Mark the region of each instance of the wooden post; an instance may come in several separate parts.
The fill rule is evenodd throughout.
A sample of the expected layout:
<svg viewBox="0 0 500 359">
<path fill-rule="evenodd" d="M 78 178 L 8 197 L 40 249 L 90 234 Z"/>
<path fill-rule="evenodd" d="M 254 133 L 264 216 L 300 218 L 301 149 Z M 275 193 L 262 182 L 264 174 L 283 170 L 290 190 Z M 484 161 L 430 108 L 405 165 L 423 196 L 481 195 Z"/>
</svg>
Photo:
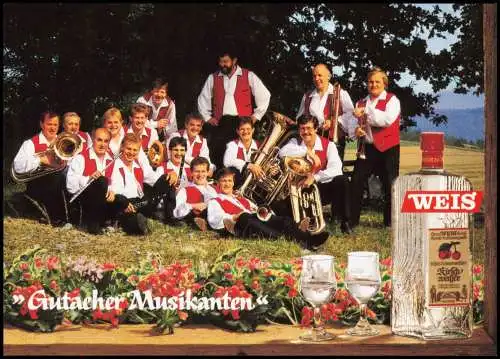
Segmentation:
<svg viewBox="0 0 500 359">
<path fill-rule="evenodd" d="M 485 103 L 484 109 L 485 119 L 485 222 L 485 328 L 496 344 L 497 338 L 497 225 L 496 221 L 497 215 L 497 103 L 497 4 L 483 4 L 483 31 L 484 65 Z"/>
</svg>

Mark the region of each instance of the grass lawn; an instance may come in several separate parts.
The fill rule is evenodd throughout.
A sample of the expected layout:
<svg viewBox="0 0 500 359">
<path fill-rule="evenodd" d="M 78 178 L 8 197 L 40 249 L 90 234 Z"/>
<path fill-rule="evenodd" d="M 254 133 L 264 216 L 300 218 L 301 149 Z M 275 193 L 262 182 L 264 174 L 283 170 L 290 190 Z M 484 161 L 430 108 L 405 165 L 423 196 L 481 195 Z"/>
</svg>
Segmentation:
<svg viewBox="0 0 500 359">
<path fill-rule="evenodd" d="M 153 231 L 149 236 L 128 236 L 120 231 L 112 234 L 95 236 L 76 229 L 65 230 L 41 224 L 33 220 L 4 217 L 4 262 L 9 263 L 22 252 L 38 244 L 53 254 L 76 258 L 82 255 L 99 262 L 112 262 L 125 267 L 138 264 L 139 259 L 149 256 L 157 256 L 160 261 L 166 264 L 179 260 L 192 260 L 194 264 L 203 266 L 212 262 L 221 254 L 236 247 L 244 247 L 244 256 L 255 256 L 271 260 L 288 260 L 302 255 L 302 248 L 297 244 L 284 239 L 273 241 L 264 239 L 250 240 L 220 239 L 212 232 L 203 233 L 186 226 L 175 228 L 164 226 L 159 222 L 151 220 Z M 336 256 L 338 262 L 346 262 L 347 252 L 356 250 L 379 251 L 381 259 L 390 256 L 391 248 L 390 229 L 383 228 L 381 212 L 366 209 L 362 212 L 360 224 L 352 235 L 342 235 L 337 225 L 336 229 L 326 225 L 331 235 L 321 252 Z M 466 175 L 472 182 L 475 189 L 484 189 L 484 152 L 447 148 L 445 152 L 445 166 L 450 172 Z M 418 146 L 401 146 L 401 159 L 400 170 L 401 174 L 418 170 L 420 166 L 420 151 Z M 484 256 L 484 230 L 482 224 L 477 230 L 473 253 L 475 263 L 482 263 Z M 13 192 L 22 190 L 22 186 L 6 186 L 4 190 L 4 199 L 8 199 Z M 354 159 L 354 144 L 350 143 L 346 151 L 346 160 Z"/>
</svg>

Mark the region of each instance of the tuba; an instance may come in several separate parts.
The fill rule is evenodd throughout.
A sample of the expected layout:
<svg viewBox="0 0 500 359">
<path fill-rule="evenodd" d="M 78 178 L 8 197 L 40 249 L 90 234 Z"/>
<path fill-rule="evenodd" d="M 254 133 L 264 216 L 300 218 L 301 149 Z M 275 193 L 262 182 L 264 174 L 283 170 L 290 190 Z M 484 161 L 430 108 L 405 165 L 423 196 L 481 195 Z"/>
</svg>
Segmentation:
<svg viewBox="0 0 500 359">
<path fill-rule="evenodd" d="M 153 143 L 149 149 L 147 155 L 149 162 L 153 169 L 155 169 L 160 166 L 165 161 L 165 157 L 166 151 L 164 145 L 159 141 L 157 140 L 153 142 Z"/>
<path fill-rule="evenodd" d="M 36 155 L 40 157 L 47 154 L 52 153 L 57 157 L 60 163 L 60 166 L 54 167 L 42 165 L 36 169 L 25 173 L 17 173 L 12 164 L 11 169 L 11 177 L 18 183 L 25 183 L 49 174 L 59 172 L 66 168 L 66 162 L 81 152 L 83 148 L 83 141 L 78 135 L 67 132 L 61 132 L 47 150 L 36 154 Z"/>
<path fill-rule="evenodd" d="M 277 155 L 280 148 L 296 131 L 291 129 L 287 126 L 283 115 L 273 112 L 273 123 L 264 142 L 261 147 L 256 153 L 253 163 L 260 165 L 264 173 L 263 179 L 255 179 L 250 172 L 237 192 L 259 205 L 257 216 L 262 220 L 267 220 L 270 216 L 271 211 L 270 206 L 275 200 L 282 200 L 290 196 L 294 221 L 298 223 L 305 217 L 311 217 L 308 233 L 315 234 L 320 232 L 325 228 L 319 191 L 315 184 L 308 188 L 302 189 L 296 186 L 297 181 L 312 171 L 313 163 L 306 157 L 286 157 L 282 162 Z"/>
</svg>

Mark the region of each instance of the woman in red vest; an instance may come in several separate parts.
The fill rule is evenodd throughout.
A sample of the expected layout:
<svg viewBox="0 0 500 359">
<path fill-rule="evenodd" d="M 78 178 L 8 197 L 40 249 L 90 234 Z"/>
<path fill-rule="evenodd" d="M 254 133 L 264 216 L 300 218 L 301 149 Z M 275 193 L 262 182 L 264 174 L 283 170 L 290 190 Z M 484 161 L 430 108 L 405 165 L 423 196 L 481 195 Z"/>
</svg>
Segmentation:
<svg viewBox="0 0 500 359">
<path fill-rule="evenodd" d="M 55 112 L 47 111 L 41 114 L 40 122 L 41 132 L 24 142 L 15 157 L 13 162 L 13 166 L 16 173 L 23 174 L 36 170 L 42 166 L 56 168 L 67 165 L 59 160 L 52 150 L 45 152 L 57 137 L 57 133 L 60 125 L 59 117 Z M 67 220 L 63 195 L 65 177 L 62 170 L 32 180 L 27 183 L 26 194 L 31 198 L 46 208 L 48 219 L 53 226 L 63 226 Z"/>
<path fill-rule="evenodd" d="M 290 217 L 277 216 L 272 213 L 266 222 L 260 219 L 256 215 L 256 205 L 244 197 L 237 195 L 233 192 L 234 184 L 234 172 L 227 168 L 222 168 L 218 174 L 218 186 L 219 192 L 217 196 L 208 202 L 207 211 L 207 219 L 209 226 L 223 235 L 230 233 L 237 237 L 263 237 L 273 239 L 283 236 L 288 238 L 297 240 L 305 248 L 314 250 L 325 242 L 329 236 L 328 232 L 323 232 L 316 235 L 312 235 L 306 230 L 309 222 L 305 221 L 298 226 Z"/>
<path fill-rule="evenodd" d="M 369 95 L 357 102 L 353 114 L 363 125 L 356 128 L 355 133 L 357 137 L 364 141 L 364 150 L 366 159 L 357 158 L 351 182 L 351 213 L 352 225 L 357 226 L 359 222 L 364 184 L 371 173 L 376 169 L 380 174 L 384 192 L 384 209 L 383 213 L 385 226 L 391 226 L 391 185 L 399 173 L 400 143 L 400 117 L 401 109 L 399 99 L 393 94 L 386 91 L 388 84 L 388 77 L 384 71 L 377 67 L 368 72 L 367 85 Z"/>
<path fill-rule="evenodd" d="M 233 139 L 238 123 L 238 116 L 246 116 L 251 117 L 254 123 L 262 118 L 268 108 L 271 94 L 254 72 L 236 65 L 238 60 L 231 51 L 221 51 L 219 55 L 219 71 L 209 75 L 198 97 L 198 111 L 208 125 L 204 127 L 213 162 L 218 169 L 223 167 L 222 161 L 226 143 Z"/>
</svg>

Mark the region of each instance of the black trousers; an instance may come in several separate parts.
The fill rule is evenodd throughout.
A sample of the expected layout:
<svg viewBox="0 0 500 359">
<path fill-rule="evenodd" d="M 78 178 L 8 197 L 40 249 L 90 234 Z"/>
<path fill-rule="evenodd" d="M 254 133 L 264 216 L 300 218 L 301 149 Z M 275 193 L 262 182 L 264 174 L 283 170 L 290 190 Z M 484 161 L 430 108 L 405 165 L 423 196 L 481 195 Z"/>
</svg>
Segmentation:
<svg viewBox="0 0 500 359">
<path fill-rule="evenodd" d="M 223 167 L 223 158 L 227 143 L 236 138 L 237 136 L 236 130 L 238 125 L 239 117 L 235 116 L 224 115 L 221 118 L 218 126 L 213 126 L 207 123 L 204 124 L 203 129 L 203 133 L 207 140 L 207 144 L 210 150 L 210 161 L 215 164 L 216 168 L 219 169 Z"/>
<path fill-rule="evenodd" d="M 144 219 L 137 215 L 140 214 L 146 217 L 150 216 L 162 198 L 164 202 L 165 220 L 171 220 L 173 217 L 173 211 L 176 205 L 175 198 L 175 188 L 166 181 L 165 176 L 161 176 L 154 185 L 153 187 L 145 185 L 144 188 L 144 196 L 141 198 L 133 198 L 129 199 L 121 195 L 116 195 L 115 198 L 116 205 L 120 213 L 118 218 L 122 227 L 127 234 L 145 234 L 144 227 L 140 222 Z M 124 211 L 127 207 L 129 203 L 131 203 L 137 206 L 135 213 L 125 213 Z"/>
<path fill-rule="evenodd" d="M 207 220 L 207 209 L 204 209 L 199 215 L 195 215 L 192 211 L 182 219 L 184 221 L 189 225 L 192 227 L 197 229 L 198 228 L 195 222 L 194 221 L 195 218 L 203 218 L 201 219 Z"/>
<path fill-rule="evenodd" d="M 26 194 L 45 207 L 51 223 L 57 225 L 67 221 L 64 193 L 66 177 L 63 171 L 49 174 L 33 180 L 27 183 Z"/>
<path fill-rule="evenodd" d="M 320 194 L 322 204 L 324 205 L 331 204 L 332 218 L 337 218 L 344 222 L 350 220 L 350 203 L 348 199 L 349 189 L 349 181 L 345 175 L 341 175 L 334 177 L 329 183 L 316 183 Z M 274 202 L 271 207 L 275 213 L 284 216 L 292 217 L 292 210 L 290 197 L 288 197 L 283 200 Z"/>
<path fill-rule="evenodd" d="M 78 197 L 82 206 L 83 216 L 83 221 L 88 224 L 93 223 L 97 223 L 102 226 L 106 220 L 115 218 L 121 208 L 119 202 L 115 201 L 110 203 L 106 201 L 106 196 L 108 188 L 108 182 L 106 177 L 102 176 L 92 182 L 92 184 Z"/>
<path fill-rule="evenodd" d="M 357 159 L 355 163 L 354 170 L 351 181 L 351 223 L 353 227 L 359 224 L 362 196 L 365 183 L 370 174 L 376 170 L 379 172 L 381 178 L 382 186 L 384 193 L 384 208 L 383 212 L 384 226 L 391 226 L 391 187 L 393 182 L 399 174 L 400 145 L 391 148 L 384 152 L 381 152 L 374 147 L 373 144 L 366 144 L 365 147 L 366 160 Z"/>
<path fill-rule="evenodd" d="M 297 225 L 292 218 L 283 216 L 277 216 L 273 215 L 268 221 L 261 221 L 256 214 L 243 213 L 238 219 L 235 225 L 235 233 L 236 237 L 266 237 L 271 239 L 275 239 L 281 236 L 284 236 L 290 239 L 296 239 L 301 242 L 307 242 L 311 240 L 312 235 L 308 232 L 304 232 L 300 231 Z"/>
</svg>

